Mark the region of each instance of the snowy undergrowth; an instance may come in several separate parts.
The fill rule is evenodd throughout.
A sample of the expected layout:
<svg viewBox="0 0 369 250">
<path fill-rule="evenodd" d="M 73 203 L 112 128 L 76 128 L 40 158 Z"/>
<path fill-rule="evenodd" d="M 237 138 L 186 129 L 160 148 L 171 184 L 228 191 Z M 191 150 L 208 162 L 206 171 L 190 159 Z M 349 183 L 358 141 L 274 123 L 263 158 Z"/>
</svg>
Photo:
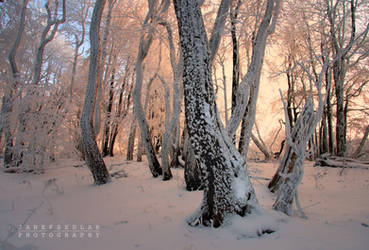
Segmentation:
<svg viewBox="0 0 369 250">
<path fill-rule="evenodd" d="M 197 250 L 210 249 L 266 249 L 283 250 L 294 249 L 341 250 L 352 249 L 365 250 L 369 244 L 369 228 L 364 226 L 369 224 L 369 170 L 345 169 L 313 168 L 311 163 L 305 163 L 305 175 L 299 190 L 300 202 L 309 219 L 305 220 L 297 216 L 287 217 L 271 210 L 274 197 L 266 189 L 267 181 L 263 178 L 271 178 L 278 164 L 253 163 L 249 170 L 259 201 L 264 209 L 259 213 L 244 217 L 234 216 L 227 219 L 221 228 L 216 229 L 188 226 L 185 219 L 199 207 L 202 196 L 202 192 L 186 192 L 183 178 L 183 169 L 173 169 L 174 178 L 168 182 L 152 178 L 146 163 L 124 162 L 120 157 L 106 159 L 110 174 L 115 172 L 112 183 L 98 187 L 92 185 L 93 181 L 86 167 L 71 167 L 81 165 L 67 159 L 49 167 L 44 175 L 25 174 L 12 174 L 0 173 L 0 240 L 4 240 L 9 234 L 10 230 L 22 223 L 33 225 L 99 225 L 99 238 L 93 237 L 50 239 L 18 237 L 17 232 L 7 240 L 8 248 L 12 250 L 28 245 L 26 249 L 52 250 L 79 249 L 99 250 L 122 249 L 160 249 L 164 250 L 187 249 Z M 271 234 L 265 233 L 259 236 L 266 229 L 276 231 Z"/>
</svg>

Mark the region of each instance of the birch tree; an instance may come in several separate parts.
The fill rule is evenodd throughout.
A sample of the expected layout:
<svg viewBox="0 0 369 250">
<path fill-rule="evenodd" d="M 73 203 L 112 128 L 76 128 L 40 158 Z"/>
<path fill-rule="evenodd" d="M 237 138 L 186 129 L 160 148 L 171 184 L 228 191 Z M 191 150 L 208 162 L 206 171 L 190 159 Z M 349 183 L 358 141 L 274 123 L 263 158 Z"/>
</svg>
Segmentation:
<svg viewBox="0 0 369 250">
<path fill-rule="evenodd" d="M 110 176 L 97 146 L 95 139 L 95 135 L 93 127 L 93 115 L 96 103 L 97 82 L 99 70 L 100 50 L 99 36 L 100 24 L 105 2 L 105 0 L 96 0 L 91 21 L 90 30 L 90 60 L 88 78 L 85 99 L 80 122 L 82 134 L 82 139 L 85 155 L 86 162 L 93 176 L 96 185 L 101 185 L 110 182 Z"/>
</svg>

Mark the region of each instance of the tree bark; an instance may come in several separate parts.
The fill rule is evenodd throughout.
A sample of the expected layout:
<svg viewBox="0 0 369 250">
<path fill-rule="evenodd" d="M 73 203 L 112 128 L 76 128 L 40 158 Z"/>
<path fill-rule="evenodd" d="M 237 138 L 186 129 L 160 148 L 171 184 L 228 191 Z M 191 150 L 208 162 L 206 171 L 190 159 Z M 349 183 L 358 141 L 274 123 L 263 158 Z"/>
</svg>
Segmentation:
<svg viewBox="0 0 369 250">
<path fill-rule="evenodd" d="M 173 103 L 172 105 L 173 109 L 173 113 L 171 119 L 166 119 L 165 131 L 163 137 L 162 149 L 161 153 L 163 174 L 163 180 L 168 180 L 172 178 L 172 174 L 170 170 L 170 165 L 168 159 L 168 147 L 170 142 L 170 138 L 174 131 L 175 127 L 178 122 L 181 110 L 181 104 L 183 96 L 180 91 L 179 84 L 182 72 L 182 60 L 181 55 L 177 60 L 175 54 L 175 49 L 174 45 L 173 40 L 172 30 L 168 22 L 164 21 L 161 24 L 165 27 L 168 35 L 168 39 L 170 52 L 170 59 L 173 75 Z M 169 112 L 169 105 L 166 105 L 166 117 Z M 174 158 L 176 156 L 173 154 Z"/>
<path fill-rule="evenodd" d="M 11 84 L 5 88 L 4 95 L 2 99 L 2 106 L 1 110 L 2 118 L 2 129 L 4 133 L 5 144 L 3 158 L 3 163 L 5 168 L 12 167 L 14 166 L 13 159 L 13 137 L 10 126 L 10 116 L 13 109 L 13 96 L 18 84 L 17 83 L 19 79 L 19 75 L 17 64 L 15 58 L 18 49 L 21 41 L 22 35 L 24 31 L 25 25 L 25 15 L 27 7 L 28 0 L 23 0 L 21 14 L 20 12 L 21 17 L 20 19 L 19 26 L 16 38 L 8 56 L 8 60 L 10 65 L 11 73 Z"/>
<path fill-rule="evenodd" d="M 70 103 L 72 103 L 73 97 L 73 89 L 75 78 L 78 61 L 80 47 L 83 45 L 85 37 L 85 25 L 88 13 L 89 13 L 90 5 L 88 4 L 84 4 L 81 11 L 81 24 L 82 30 L 81 35 L 80 33 L 81 38 L 79 38 L 78 34 L 75 34 L 75 44 L 73 61 L 72 68 L 72 72 L 69 90 L 70 99 Z"/>
<path fill-rule="evenodd" d="M 203 184 L 203 180 L 200 167 L 196 159 L 194 151 L 189 140 L 187 129 L 185 128 L 184 134 L 185 132 L 184 145 L 184 156 L 185 162 L 184 171 L 184 175 L 186 186 L 186 190 L 189 191 L 193 191 L 200 190 L 204 188 Z"/>
<path fill-rule="evenodd" d="M 104 157 L 108 155 L 108 148 L 110 131 L 112 126 L 112 113 L 114 94 L 115 74 L 115 68 L 113 68 L 111 73 L 111 77 L 110 81 L 109 90 L 108 103 L 106 107 L 105 114 L 105 120 L 103 130 L 102 141 L 102 145 L 101 149 L 102 153 L 102 157 Z"/>
<path fill-rule="evenodd" d="M 202 224 L 206 226 L 219 227 L 228 214 L 238 214 L 242 216 L 259 206 L 254 191 L 245 169 L 245 163 L 242 157 L 237 151 L 221 124 L 215 101 L 214 91 L 212 82 L 210 50 L 200 8 L 196 0 L 174 0 L 174 5 L 177 18 L 182 53 L 184 61 L 183 82 L 185 97 L 185 113 L 190 141 L 204 178 L 204 192 L 202 204 L 198 212 L 190 219 L 189 224 L 194 225 Z"/>
<path fill-rule="evenodd" d="M 59 1 L 57 0 L 56 2 L 54 18 L 52 15 L 49 5 L 50 1 L 46 1 L 45 8 L 47 12 L 47 23 L 42 33 L 40 43 L 37 50 L 35 59 L 34 64 L 34 69 L 32 83 L 33 85 L 37 85 L 41 78 L 41 73 L 43 57 L 44 51 L 47 44 L 53 40 L 58 30 L 58 26 L 65 22 L 66 18 L 66 11 L 65 0 L 62 0 L 62 16 L 59 20 L 57 16 L 58 11 L 58 7 Z"/>
<path fill-rule="evenodd" d="M 359 157 L 362 150 L 363 149 L 369 135 L 369 126 L 368 124 L 365 130 L 364 134 L 361 140 L 359 145 L 355 151 L 353 155 L 353 158 L 357 158 Z"/>
<path fill-rule="evenodd" d="M 237 5 L 233 8 L 232 6 L 230 13 L 231 23 L 231 27 L 232 49 L 232 112 L 234 112 L 235 107 L 237 103 L 236 102 L 236 95 L 240 77 L 240 65 L 239 52 L 239 48 L 237 36 L 237 26 L 236 28 L 238 14 L 240 6 L 241 6 L 242 2 L 241 0 L 237 0 Z"/>
<path fill-rule="evenodd" d="M 248 103 L 245 111 L 243 114 L 244 118 L 242 122 L 243 124 L 241 129 L 245 130 L 242 133 L 243 137 L 239 146 L 239 152 L 247 158 L 247 155 L 251 133 L 255 121 L 256 109 L 256 105 L 258 97 L 259 88 L 260 82 L 261 71 L 263 63 L 267 39 L 270 34 L 274 31 L 275 21 L 278 15 L 279 11 L 279 0 L 268 0 L 263 18 L 257 31 L 256 37 L 253 43 L 252 54 L 251 62 L 246 75 L 242 81 L 248 85 L 250 89 L 250 94 Z"/>
<path fill-rule="evenodd" d="M 253 141 L 260 151 L 264 154 L 266 162 L 267 160 L 268 162 L 271 158 L 271 155 L 270 154 L 266 148 L 258 139 L 253 133 L 251 133 L 251 137 Z"/>
<path fill-rule="evenodd" d="M 102 96 L 104 81 L 103 77 L 104 67 L 105 69 L 105 75 L 107 74 L 108 70 L 108 65 L 105 64 L 107 45 L 109 33 L 110 32 L 111 14 L 116 0 L 108 0 L 108 9 L 106 17 L 106 23 L 104 28 L 104 32 L 101 47 L 101 58 L 100 60 L 103 65 L 102 64 L 99 68 L 97 87 L 98 85 L 97 98 L 95 107 L 95 111 L 94 128 L 95 136 L 99 134 L 101 125 L 101 114 L 100 105 Z M 113 44 L 112 47 L 113 49 Z M 111 54 L 110 57 L 112 56 Z"/>
<path fill-rule="evenodd" d="M 81 126 L 83 147 L 84 147 L 86 163 L 90 170 L 93 176 L 95 184 L 98 185 L 104 184 L 110 182 L 111 179 L 100 153 L 95 140 L 95 135 L 93 127 L 93 117 L 96 101 L 97 83 L 97 79 L 99 71 L 100 50 L 99 39 L 99 30 L 101 18 L 106 0 L 96 0 L 91 21 L 90 30 L 90 63 L 89 68 L 88 81 L 83 109 L 82 111 L 80 124 Z"/>
<path fill-rule="evenodd" d="M 133 160 L 134 146 L 136 135 L 136 130 L 137 126 L 136 123 L 136 119 L 133 117 L 130 128 L 130 132 L 129 136 L 127 149 L 126 160 L 132 161 Z"/>
<path fill-rule="evenodd" d="M 169 1 L 163 1 L 158 10 L 155 1 L 149 1 L 149 10 L 142 25 L 143 31 L 140 38 L 139 48 L 136 63 L 136 82 L 133 94 L 134 106 L 134 110 L 138 123 L 140 127 L 141 135 L 141 139 L 143 143 L 145 149 L 149 167 L 153 177 L 157 177 L 162 174 L 162 170 L 155 154 L 154 148 L 152 144 L 148 126 L 146 120 L 144 111 L 143 111 L 141 102 L 142 84 L 143 78 L 142 73 L 143 69 L 142 65 L 144 60 L 147 55 L 152 42 L 154 29 L 156 27 L 152 26 L 158 21 L 157 17 L 167 12 Z"/>
<path fill-rule="evenodd" d="M 307 142 L 311 136 L 314 129 L 321 117 L 322 110 L 321 108 L 318 114 L 314 114 L 314 109 L 311 98 L 309 98 L 306 103 L 300 116 L 297 120 L 294 129 L 291 131 L 294 136 L 290 136 L 287 131 L 287 148 L 285 157 L 280 166 L 281 172 L 277 172 L 280 178 L 276 185 L 272 187 L 274 192 L 279 191 L 273 207 L 275 210 L 280 211 L 288 215 L 292 215 L 293 211 L 293 201 L 297 193 L 297 188 L 301 181 L 303 176 L 303 166 L 305 158 Z M 286 132 L 290 127 L 287 121 Z"/>
</svg>

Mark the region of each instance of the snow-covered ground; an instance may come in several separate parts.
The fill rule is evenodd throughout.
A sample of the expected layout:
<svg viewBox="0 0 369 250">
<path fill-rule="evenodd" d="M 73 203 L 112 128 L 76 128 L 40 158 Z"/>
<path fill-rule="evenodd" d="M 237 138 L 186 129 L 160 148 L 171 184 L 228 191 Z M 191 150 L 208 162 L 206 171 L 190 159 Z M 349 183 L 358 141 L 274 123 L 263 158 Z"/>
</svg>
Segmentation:
<svg viewBox="0 0 369 250">
<path fill-rule="evenodd" d="M 87 249 L 91 250 L 130 249 L 165 250 L 246 249 L 301 250 L 305 249 L 328 250 L 369 249 L 369 170 L 351 169 L 313 168 L 310 162 L 305 162 L 305 176 L 299 190 L 300 201 L 308 220 L 297 217 L 288 217 L 272 211 L 273 196 L 266 188 L 267 181 L 263 179 L 272 177 L 278 163 L 251 163 L 249 171 L 251 176 L 260 178 L 252 178 L 259 201 L 265 210 L 262 214 L 249 216 L 244 218 L 238 217 L 230 218 L 220 229 L 212 229 L 201 227 L 191 227 L 186 224 L 186 218 L 199 207 L 202 192 L 187 192 L 184 187 L 183 169 L 173 169 L 174 179 L 166 182 L 151 177 L 146 163 L 127 162 L 115 157 L 106 160 L 111 173 L 116 173 L 112 183 L 101 186 L 93 186 L 91 177 L 86 167 L 73 167 L 76 163 L 69 160 L 65 160 L 53 165 L 42 175 L 0 173 L 0 240 L 8 242 L 0 249 L 80 250 Z M 258 237 L 257 230 L 274 229 L 275 233 Z"/>
</svg>

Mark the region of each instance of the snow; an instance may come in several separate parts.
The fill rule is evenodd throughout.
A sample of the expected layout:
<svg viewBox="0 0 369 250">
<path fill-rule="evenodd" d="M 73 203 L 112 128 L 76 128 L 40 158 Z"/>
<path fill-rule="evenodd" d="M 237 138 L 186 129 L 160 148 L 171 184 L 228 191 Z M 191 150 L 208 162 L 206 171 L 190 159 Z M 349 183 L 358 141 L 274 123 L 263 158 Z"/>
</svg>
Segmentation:
<svg viewBox="0 0 369 250">
<path fill-rule="evenodd" d="M 119 171 L 126 174 L 116 174 L 111 183 L 101 186 L 94 186 L 92 178 L 86 167 L 72 167 L 79 164 L 70 160 L 63 160 L 53 165 L 42 175 L 0 173 L 0 241 L 4 240 L 10 231 L 12 225 L 16 227 L 30 217 L 25 224 L 31 226 L 60 226 L 78 227 L 99 226 L 97 231 L 90 230 L 91 236 L 50 238 L 18 237 L 19 231 L 7 240 L 8 249 L 36 249 L 45 250 L 86 249 L 95 250 L 125 249 L 199 250 L 206 249 L 260 249 L 287 250 L 291 249 L 343 250 L 352 249 L 361 250 L 368 249 L 369 241 L 369 228 L 364 226 L 369 224 L 369 171 L 361 169 L 341 169 L 313 167 L 311 162 L 305 162 L 305 175 L 299 189 L 300 202 L 308 219 L 301 219 L 296 215 L 292 217 L 271 210 L 275 197 L 266 188 L 267 182 L 262 178 L 271 178 L 278 165 L 277 163 L 252 163 L 248 168 L 259 201 L 264 209 L 258 213 L 242 218 L 238 216 L 229 217 L 221 228 L 213 229 L 202 227 L 191 227 L 186 224 L 186 219 L 199 207 L 202 197 L 202 192 L 186 192 L 183 178 L 183 169 L 172 169 L 174 178 L 170 181 L 164 182 L 159 178 L 152 178 L 147 163 L 140 163 L 123 161 L 121 156 L 105 159 L 111 173 Z M 268 229 L 276 232 L 259 236 L 257 233 Z"/>
</svg>

